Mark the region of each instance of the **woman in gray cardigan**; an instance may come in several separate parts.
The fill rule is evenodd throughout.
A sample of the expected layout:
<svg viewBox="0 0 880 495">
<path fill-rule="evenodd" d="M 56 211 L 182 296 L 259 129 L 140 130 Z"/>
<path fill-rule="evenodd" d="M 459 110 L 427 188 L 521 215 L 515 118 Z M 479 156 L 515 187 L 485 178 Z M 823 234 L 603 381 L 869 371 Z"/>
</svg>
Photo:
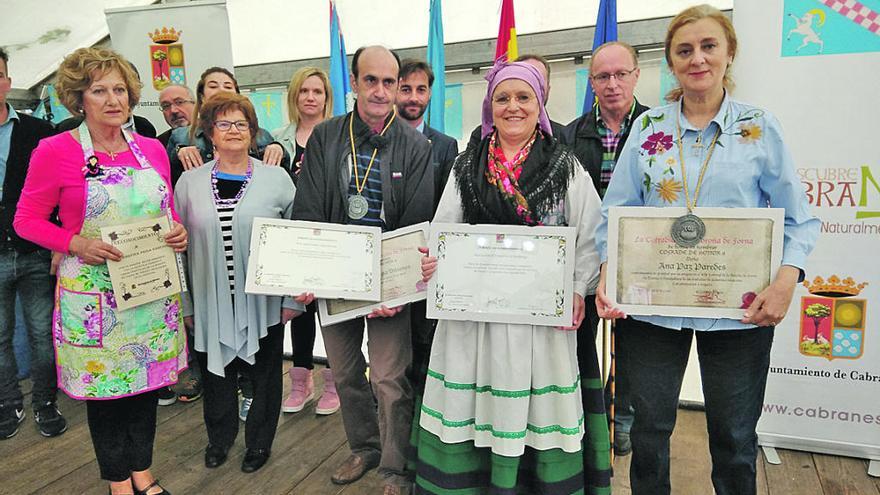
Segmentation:
<svg viewBox="0 0 880 495">
<path fill-rule="evenodd" d="M 245 454 L 241 468 L 244 472 L 255 472 L 268 460 L 280 413 L 282 389 L 282 364 L 283 326 L 305 307 L 288 297 L 245 294 L 244 290 L 252 223 L 255 217 L 290 218 L 295 189 L 284 168 L 267 166 L 247 155 L 258 129 L 254 108 L 247 98 L 233 93 L 224 93 L 209 99 L 199 112 L 200 126 L 216 147 L 216 159 L 183 174 L 176 187 L 175 200 L 181 219 L 190 232 L 190 242 L 185 261 L 190 291 L 184 301 L 185 324 L 194 328 L 196 356 L 203 368 L 204 418 L 209 440 L 205 454 L 205 467 L 214 468 L 224 463 L 238 431 L 237 396 L 237 373 L 247 374 L 253 383 L 254 397 L 245 425 Z"/>
</svg>

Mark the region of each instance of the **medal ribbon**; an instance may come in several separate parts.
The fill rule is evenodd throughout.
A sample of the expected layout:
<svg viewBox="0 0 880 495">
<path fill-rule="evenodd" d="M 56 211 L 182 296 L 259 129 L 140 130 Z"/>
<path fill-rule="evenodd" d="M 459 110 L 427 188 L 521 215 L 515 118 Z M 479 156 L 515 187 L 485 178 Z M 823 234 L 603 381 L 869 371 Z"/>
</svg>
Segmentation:
<svg viewBox="0 0 880 495">
<path fill-rule="evenodd" d="M 694 199 L 692 204 L 690 200 L 683 149 L 683 139 L 680 123 L 682 101 L 679 105 L 679 110 L 678 117 L 676 121 L 677 142 L 683 186 L 688 213 L 691 213 L 696 207 L 700 189 L 710 160 L 721 132 L 720 126 L 716 131 L 709 148 L 707 156 L 702 165 L 694 193 Z M 702 131 L 699 135 L 702 136 Z"/>
<path fill-rule="evenodd" d="M 359 181 L 355 143 L 353 131 L 353 120 L 355 117 L 354 112 L 352 112 L 349 123 L 349 128 L 351 151 L 353 172 L 355 180 L 356 191 L 360 196 L 367 183 L 368 178 L 376 156 L 378 151 L 378 147 L 374 147 L 362 184 Z M 396 111 L 392 111 L 392 116 L 379 134 L 382 137 L 394 120 L 396 116 Z"/>
</svg>

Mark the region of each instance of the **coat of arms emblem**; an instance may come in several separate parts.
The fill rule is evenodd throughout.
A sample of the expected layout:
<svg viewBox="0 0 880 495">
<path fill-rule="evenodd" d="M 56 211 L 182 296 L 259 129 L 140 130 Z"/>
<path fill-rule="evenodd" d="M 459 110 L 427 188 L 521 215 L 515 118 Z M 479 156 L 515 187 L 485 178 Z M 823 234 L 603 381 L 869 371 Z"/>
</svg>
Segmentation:
<svg viewBox="0 0 880 495">
<path fill-rule="evenodd" d="M 799 350 L 802 355 L 830 359 L 858 359 L 864 352 L 865 339 L 866 299 L 854 299 L 868 283 L 857 284 L 850 276 L 842 280 L 836 274 L 825 280 L 821 277 L 816 277 L 812 283 L 804 280 L 803 284 L 811 295 L 802 297 L 800 312 L 800 329 Z"/>
<path fill-rule="evenodd" d="M 152 84 L 155 89 L 160 91 L 171 84 L 186 85 L 185 64 L 183 45 L 179 42 L 182 32 L 173 28 L 163 27 L 147 34 L 155 44 L 150 46 L 150 59 L 152 70 Z"/>
</svg>

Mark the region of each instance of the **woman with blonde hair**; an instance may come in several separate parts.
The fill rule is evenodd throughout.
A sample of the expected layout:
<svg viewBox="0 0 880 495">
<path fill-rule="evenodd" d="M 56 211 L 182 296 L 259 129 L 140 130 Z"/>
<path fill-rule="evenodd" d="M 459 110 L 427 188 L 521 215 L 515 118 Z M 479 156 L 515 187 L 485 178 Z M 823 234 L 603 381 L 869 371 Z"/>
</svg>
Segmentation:
<svg viewBox="0 0 880 495">
<path fill-rule="evenodd" d="M 289 172 L 295 184 L 296 183 L 308 141 L 315 126 L 332 116 L 333 101 L 331 88 L 327 74 L 317 67 L 303 67 L 295 72 L 291 79 L 288 89 L 288 112 L 290 123 L 285 127 L 273 131 L 273 137 L 284 146 L 291 159 Z M 293 344 L 293 366 L 289 371 L 291 379 L 291 391 L 282 406 L 282 411 L 290 413 L 300 412 L 314 397 L 313 370 L 313 355 L 316 332 L 315 316 L 316 312 L 316 303 L 312 302 L 301 316 L 294 318 L 291 324 L 291 337 Z M 316 406 L 316 414 L 327 415 L 337 412 L 340 406 L 332 373 L 328 365 L 323 371 L 324 390 Z"/>
<path fill-rule="evenodd" d="M 747 495 L 756 493 L 757 423 L 761 415 L 775 325 L 786 316 L 796 283 L 803 278 L 805 262 L 817 238 L 820 222 L 812 213 L 791 156 L 783 140 L 780 123 L 767 111 L 733 99 L 730 69 L 737 52 L 737 38 L 730 20 L 713 6 L 701 5 L 682 10 L 669 25 L 665 42 L 666 62 L 681 86 L 669 94 L 669 104 L 649 110 L 640 117 L 621 153 L 602 205 L 603 220 L 595 234 L 603 264 L 595 302 L 601 318 L 621 318 L 616 325 L 620 345 L 627 350 L 627 367 L 621 371 L 628 376 L 635 414 L 631 434 L 633 456 L 630 471 L 632 494 L 670 494 L 669 441 L 675 425 L 680 390 L 692 340 L 696 338 L 712 463 L 712 481 L 716 495 Z M 628 318 L 605 293 L 605 261 L 607 257 L 608 209 L 617 206 L 675 207 L 693 209 L 696 205 L 708 207 L 747 208 L 771 207 L 785 209 L 782 265 L 770 285 L 759 293 L 744 293 L 742 318 L 688 318 L 638 315 Z M 699 220 L 694 214 L 682 216 L 673 224 L 672 238 Z"/>
<path fill-rule="evenodd" d="M 53 330 L 56 351 L 59 387 L 73 399 L 85 400 L 89 428 L 102 479 L 109 480 L 111 494 L 167 494 L 150 472 L 156 427 L 157 390 L 175 384 L 179 372 L 187 367 L 180 295 L 166 297 L 125 310 L 118 309 L 106 261 L 120 261 L 123 253 L 101 240 L 101 228 L 170 215 L 175 220 L 164 241 L 178 253 L 188 245 L 186 229 L 176 221 L 167 156 L 159 141 L 123 130 L 131 110 L 139 101 L 141 85 L 127 60 L 107 48 L 81 48 L 65 58 L 57 72 L 56 90 L 63 104 L 74 114 L 85 118 L 77 129 L 42 140 L 33 154 L 14 222 L 15 231 L 22 237 L 63 255 L 57 270 L 56 305 Z M 60 226 L 49 220 L 57 208 Z"/>
</svg>

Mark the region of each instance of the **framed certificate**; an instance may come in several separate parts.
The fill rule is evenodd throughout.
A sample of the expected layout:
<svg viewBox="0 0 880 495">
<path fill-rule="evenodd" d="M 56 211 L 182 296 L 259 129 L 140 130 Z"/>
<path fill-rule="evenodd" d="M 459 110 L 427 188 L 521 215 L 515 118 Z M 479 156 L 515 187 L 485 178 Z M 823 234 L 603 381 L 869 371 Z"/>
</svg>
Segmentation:
<svg viewBox="0 0 880 495">
<path fill-rule="evenodd" d="M 429 282 L 427 302 L 427 317 L 437 319 L 566 326 L 571 324 L 574 268 L 575 229 L 570 227 L 534 227 L 498 225 L 431 224 L 431 253 L 438 258 L 437 269 Z"/>
<path fill-rule="evenodd" d="M 128 224 L 101 228 L 102 241 L 114 246 L 123 253 L 123 258 L 118 262 L 107 260 L 108 268 L 118 310 L 125 310 L 179 293 L 183 290 L 179 260 L 172 248 L 165 243 L 165 236 L 171 229 L 171 224 L 167 216 L 149 219 Z"/>
<path fill-rule="evenodd" d="M 373 227 L 263 218 L 254 218 L 246 281 L 246 293 L 294 296 L 308 291 L 321 298 L 342 298 L 375 301 L 380 300 L 380 244 L 382 233 L 380 228 Z"/>
<path fill-rule="evenodd" d="M 784 210 L 776 208 L 696 208 L 693 212 L 705 226 L 704 237 L 693 247 L 682 247 L 673 240 L 671 230 L 675 221 L 687 213 L 685 208 L 613 207 L 609 210 L 608 233 L 608 264 L 606 270 L 606 294 L 627 314 L 740 319 L 753 298 L 772 282 L 781 263 L 783 242 Z"/>
<path fill-rule="evenodd" d="M 321 324 L 329 325 L 356 318 L 369 314 L 374 309 L 382 306 L 393 307 L 425 299 L 428 285 L 422 282 L 421 265 L 422 254 L 418 251 L 418 247 L 424 247 L 428 245 L 429 222 L 425 222 L 382 234 L 381 253 L 381 302 L 375 302 L 338 299 L 318 299 L 318 306 Z"/>
</svg>

